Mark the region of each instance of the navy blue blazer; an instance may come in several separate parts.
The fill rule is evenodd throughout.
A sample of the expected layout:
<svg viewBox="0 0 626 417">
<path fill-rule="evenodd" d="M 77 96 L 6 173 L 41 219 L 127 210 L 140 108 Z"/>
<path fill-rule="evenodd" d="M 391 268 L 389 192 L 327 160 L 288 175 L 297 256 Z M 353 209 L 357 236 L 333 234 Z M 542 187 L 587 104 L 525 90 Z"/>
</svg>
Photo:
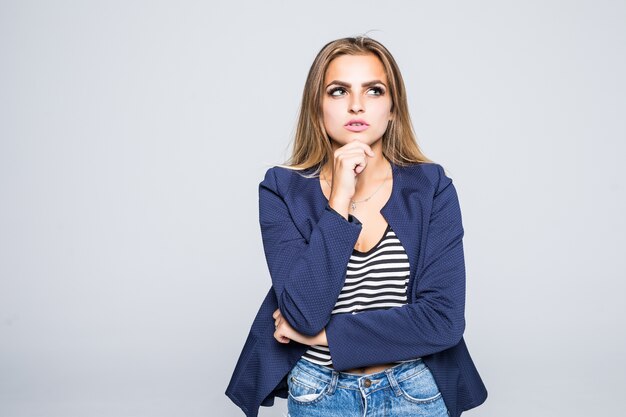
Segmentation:
<svg viewBox="0 0 626 417">
<path fill-rule="evenodd" d="M 409 261 L 408 304 L 384 310 L 363 311 L 357 314 L 331 314 L 344 283 L 347 265 L 363 225 L 354 214 L 344 218 L 328 204 L 317 178 L 305 178 L 297 172 L 277 166 L 268 169 L 259 187 L 259 217 L 264 250 L 272 284 L 254 320 L 225 393 L 249 417 L 257 417 L 260 405 L 273 406 L 275 397 L 288 398 L 286 375 L 309 347 L 293 341 L 283 344 L 274 339 L 274 320 L 271 314 L 279 307 L 283 316 L 296 331 L 312 337 L 325 328 L 333 367 L 340 371 L 348 369 L 421 357 L 432 372 L 451 416 L 457 417 L 464 411 L 482 404 L 487 396 L 487 391 L 474 365 L 464 340 L 465 269 L 462 238 L 464 234 L 458 197 L 454 186 L 438 163 L 422 163 L 403 166 L 392 164 L 393 183 L 391 196 L 380 211 L 405 248 Z"/>
</svg>

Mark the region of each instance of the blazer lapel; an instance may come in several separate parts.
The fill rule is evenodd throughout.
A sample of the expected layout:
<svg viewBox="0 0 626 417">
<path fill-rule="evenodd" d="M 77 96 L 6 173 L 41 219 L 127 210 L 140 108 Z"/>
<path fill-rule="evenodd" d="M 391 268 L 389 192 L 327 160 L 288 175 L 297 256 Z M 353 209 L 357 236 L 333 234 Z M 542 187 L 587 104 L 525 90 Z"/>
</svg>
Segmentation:
<svg viewBox="0 0 626 417">
<path fill-rule="evenodd" d="M 393 181 L 393 186 L 391 196 L 381 210 L 381 213 L 391 227 L 402 244 L 407 254 L 410 267 L 410 276 L 408 286 L 408 299 L 413 301 L 413 283 L 416 275 L 419 256 L 419 240 L 421 235 L 422 227 L 421 220 L 423 211 L 419 193 L 417 191 L 415 177 L 408 171 L 412 167 L 402 167 L 392 163 Z"/>
</svg>

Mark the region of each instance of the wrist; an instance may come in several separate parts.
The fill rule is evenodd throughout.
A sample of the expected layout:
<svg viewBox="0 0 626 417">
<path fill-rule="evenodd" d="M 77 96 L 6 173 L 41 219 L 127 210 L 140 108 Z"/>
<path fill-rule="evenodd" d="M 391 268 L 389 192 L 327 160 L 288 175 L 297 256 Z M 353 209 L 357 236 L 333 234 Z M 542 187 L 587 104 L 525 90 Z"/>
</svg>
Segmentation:
<svg viewBox="0 0 626 417">
<path fill-rule="evenodd" d="M 337 196 L 330 196 L 328 203 L 330 207 L 345 218 L 348 219 L 349 213 L 349 208 L 351 201 L 351 197 Z"/>
</svg>

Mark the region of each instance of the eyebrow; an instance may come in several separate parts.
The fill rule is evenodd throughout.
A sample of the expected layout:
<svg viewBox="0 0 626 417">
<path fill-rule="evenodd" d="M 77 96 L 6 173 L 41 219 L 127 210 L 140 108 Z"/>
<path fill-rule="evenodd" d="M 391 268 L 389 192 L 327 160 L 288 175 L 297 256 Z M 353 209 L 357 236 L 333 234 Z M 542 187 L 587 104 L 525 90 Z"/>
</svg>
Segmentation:
<svg viewBox="0 0 626 417">
<path fill-rule="evenodd" d="M 379 80 L 373 80 L 361 84 L 362 87 L 369 87 L 373 86 L 377 84 L 381 84 L 386 87 L 385 83 Z M 352 84 L 337 80 L 334 80 L 328 84 L 327 87 L 334 84 L 342 86 L 349 88 L 350 88 Z"/>
</svg>

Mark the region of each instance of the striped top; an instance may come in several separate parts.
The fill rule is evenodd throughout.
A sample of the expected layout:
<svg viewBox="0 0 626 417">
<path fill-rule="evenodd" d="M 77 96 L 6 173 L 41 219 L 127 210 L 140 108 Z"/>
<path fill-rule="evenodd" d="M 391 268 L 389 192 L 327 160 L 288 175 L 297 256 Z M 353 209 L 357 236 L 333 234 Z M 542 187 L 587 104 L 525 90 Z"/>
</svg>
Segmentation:
<svg viewBox="0 0 626 417">
<path fill-rule="evenodd" d="M 407 304 L 407 287 L 410 273 L 408 257 L 402 245 L 389 224 L 377 244 L 365 253 L 354 249 L 347 265 L 345 282 L 331 315 L 347 313 L 356 314 L 361 311 L 383 309 L 401 306 Z M 332 369 L 332 361 L 328 346 L 312 345 L 301 357 L 312 362 Z M 406 361 L 397 361 L 393 363 L 401 363 Z"/>
</svg>

